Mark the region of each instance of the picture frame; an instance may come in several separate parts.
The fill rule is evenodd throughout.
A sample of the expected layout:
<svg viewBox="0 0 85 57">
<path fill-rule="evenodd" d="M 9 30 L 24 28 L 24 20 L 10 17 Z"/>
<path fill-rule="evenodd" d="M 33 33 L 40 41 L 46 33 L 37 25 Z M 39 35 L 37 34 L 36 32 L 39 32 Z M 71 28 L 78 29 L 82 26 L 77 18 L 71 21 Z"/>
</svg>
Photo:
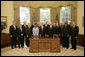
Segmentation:
<svg viewBox="0 0 85 57">
<path fill-rule="evenodd" d="M 7 26 L 7 16 L 1 16 L 1 24 L 2 22 L 6 24 L 6 28 Z"/>
</svg>

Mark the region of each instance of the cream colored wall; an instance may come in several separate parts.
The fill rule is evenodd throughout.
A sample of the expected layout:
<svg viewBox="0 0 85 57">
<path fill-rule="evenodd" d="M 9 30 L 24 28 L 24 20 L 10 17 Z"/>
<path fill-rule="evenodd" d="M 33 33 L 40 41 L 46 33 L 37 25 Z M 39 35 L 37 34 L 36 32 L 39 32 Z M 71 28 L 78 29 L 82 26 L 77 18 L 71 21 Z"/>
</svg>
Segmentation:
<svg viewBox="0 0 85 57">
<path fill-rule="evenodd" d="M 82 18 L 84 15 L 84 2 L 82 1 L 78 1 L 77 4 L 77 24 L 79 27 L 79 34 L 84 34 L 84 27 L 82 25 Z"/>
<path fill-rule="evenodd" d="M 9 26 L 11 25 L 14 18 L 14 7 L 13 3 L 15 2 L 12 1 L 1 1 L 1 16 L 7 16 L 7 28 L 1 32 L 8 33 L 9 33 Z"/>
</svg>

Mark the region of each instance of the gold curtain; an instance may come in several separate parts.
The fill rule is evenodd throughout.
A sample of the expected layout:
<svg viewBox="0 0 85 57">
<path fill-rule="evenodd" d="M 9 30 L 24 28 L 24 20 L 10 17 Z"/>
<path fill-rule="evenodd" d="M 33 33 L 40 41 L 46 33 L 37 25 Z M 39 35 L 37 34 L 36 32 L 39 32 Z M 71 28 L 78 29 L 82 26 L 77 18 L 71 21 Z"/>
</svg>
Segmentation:
<svg viewBox="0 0 85 57">
<path fill-rule="evenodd" d="M 34 14 L 33 12 L 34 20 L 36 23 L 37 21 L 37 8 L 34 8 Z"/>
<path fill-rule="evenodd" d="M 17 26 L 19 27 L 20 23 L 20 16 L 19 12 L 20 14 L 19 7 L 15 8 L 14 9 L 14 21 L 15 21 Z"/>
<path fill-rule="evenodd" d="M 57 12 L 56 8 L 51 8 L 51 23 L 55 23 L 56 21 L 56 10 Z"/>
<path fill-rule="evenodd" d="M 77 25 L 77 8 L 73 6 L 72 5 L 71 12 L 71 18 L 72 16 L 71 20 L 72 18 L 71 22 L 75 22 Z"/>
<path fill-rule="evenodd" d="M 32 25 L 33 20 L 34 8 L 31 7 L 30 10 L 30 21 Z"/>
<path fill-rule="evenodd" d="M 35 12 L 36 16 L 36 21 L 39 22 L 40 22 L 40 8 L 36 8 Z"/>
<path fill-rule="evenodd" d="M 57 7 L 57 11 L 56 22 L 60 23 L 60 13 L 61 7 Z"/>
</svg>

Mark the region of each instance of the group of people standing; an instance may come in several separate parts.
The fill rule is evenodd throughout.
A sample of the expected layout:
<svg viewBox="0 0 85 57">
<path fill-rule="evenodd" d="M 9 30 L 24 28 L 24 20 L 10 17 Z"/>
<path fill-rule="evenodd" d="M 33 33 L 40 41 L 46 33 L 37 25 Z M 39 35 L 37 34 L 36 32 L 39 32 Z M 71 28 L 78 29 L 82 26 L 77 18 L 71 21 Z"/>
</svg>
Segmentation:
<svg viewBox="0 0 85 57">
<path fill-rule="evenodd" d="M 11 47 L 14 48 L 13 46 L 15 46 L 16 49 L 16 45 L 18 41 L 18 47 L 21 48 L 19 47 L 24 47 L 24 42 L 29 48 L 29 38 L 33 37 L 32 36 L 36 38 L 50 38 L 48 37 L 53 38 L 54 35 L 57 35 L 60 39 L 60 43 L 62 46 L 67 48 L 68 50 L 69 46 L 69 40 L 70 36 L 71 38 L 72 49 L 76 50 L 77 40 L 77 38 L 79 30 L 78 26 L 75 25 L 75 22 L 72 23 L 72 25 L 69 25 L 67 21 L 63 23 L 58 24 L 58 23 L 51 24 L 53 23 L 48 24 L 48 21 L 46 21 L 45 24 L 41 23 L 41 24 L 38 22 L 33 22 L 33 23 L 32 25 L 28 24 L 27 26 L 25 21 L 23 25 L 19 25 L 21 26 L 17 28 L 16 24 L 13 20 L 13 25 L 10 26 L 10 31 L 11 43 Z"/>
</svg>

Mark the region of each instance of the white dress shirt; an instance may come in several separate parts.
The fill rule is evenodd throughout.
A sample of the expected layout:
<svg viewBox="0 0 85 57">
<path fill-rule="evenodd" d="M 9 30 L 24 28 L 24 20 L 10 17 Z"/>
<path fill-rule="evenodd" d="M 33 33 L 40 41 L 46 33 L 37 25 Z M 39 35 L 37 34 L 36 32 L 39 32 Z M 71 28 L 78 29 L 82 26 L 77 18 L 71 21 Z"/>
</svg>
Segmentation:
<svg viewBox="0 0 85 57">
<path fill-rule="evenodd" d="M 14 24 L 13 26 L 16 31 L 16 26 Z"/>
</svg>

